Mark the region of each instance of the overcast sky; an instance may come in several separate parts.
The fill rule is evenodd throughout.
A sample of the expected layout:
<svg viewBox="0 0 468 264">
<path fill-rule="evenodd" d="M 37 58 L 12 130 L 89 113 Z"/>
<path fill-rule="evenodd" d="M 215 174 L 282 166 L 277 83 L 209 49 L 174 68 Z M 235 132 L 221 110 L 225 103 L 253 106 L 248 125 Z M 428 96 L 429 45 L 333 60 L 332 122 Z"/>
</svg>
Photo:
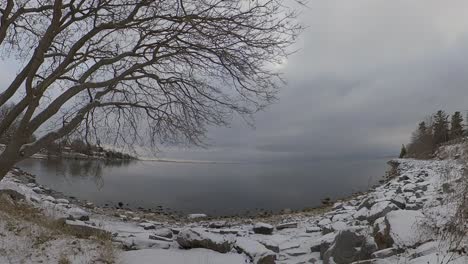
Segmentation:
<svg viewBox="0 0 468 264">
<path fill-rule="evenodd" d="M 250 128 L 240 122 L 234 122 L 230 128 L 212 129 L 209 134 L 212 147 L 206 151 L 209 155 L 223 158 L 276 157 L 300 159 L 309 159 L 339 157 L 373 157 L 399 154 L 401 143 L 407 143 L 415 125 L 427 115 L 441 109 L 451 112 L 468 110 L 468 1 L 390 0 L 357 0 L 345 1 L 309 1 L 309 8 L 303 11 L 301 21 L 308 27 L 296 45 L 301 50 L 291 57 L 283 69 L 288 83 L 280 93 L 278 102 L 256 116 L 256 129 Z M 187 150 L 183 157 L 206 157 L 194 150 Z"/>
</svg>

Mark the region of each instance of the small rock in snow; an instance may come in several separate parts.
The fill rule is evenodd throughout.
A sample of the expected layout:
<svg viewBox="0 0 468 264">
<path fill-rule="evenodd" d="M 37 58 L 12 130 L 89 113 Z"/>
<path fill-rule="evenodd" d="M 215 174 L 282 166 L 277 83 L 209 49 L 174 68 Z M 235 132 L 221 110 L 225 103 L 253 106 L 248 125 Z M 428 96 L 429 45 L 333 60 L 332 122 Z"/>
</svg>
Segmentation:
<svg viewBox="0 0 468 264">
<path fill-rule="evenodd" d="M 285 223 L 277 225 L 276 228 L 278 230 L 280 230 L 290 228 L 297 228 L 298 223 L 296 222 L 288 222 L 290 223 Z"/>
<path fill-rule="evenodd" d="M 273 231 L 273 226 L 269 224 L 258 222 L 260 223 L 256 223 L 253 228 L 253 231 L 257 234 L 271 235 Z"/>
</svg>

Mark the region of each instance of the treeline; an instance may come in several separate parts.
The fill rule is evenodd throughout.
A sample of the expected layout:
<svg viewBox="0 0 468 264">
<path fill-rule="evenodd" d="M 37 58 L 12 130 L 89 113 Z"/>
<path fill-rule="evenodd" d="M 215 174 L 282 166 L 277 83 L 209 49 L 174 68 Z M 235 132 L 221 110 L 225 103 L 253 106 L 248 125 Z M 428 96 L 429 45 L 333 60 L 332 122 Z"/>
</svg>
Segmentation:
<svg viewBox="0 0 468 264">
<path fill-rule="evenodd" d="M 48 145 L 43 151 L 46 154 L 50 156 L 63 156 L 69 154 L 78 153 L 83 154 L 90 157 L 97 157 L 109 159 L 135 159 L 135 157 L 125 153 L 109 150 L 107 150 L 99 146 L 88 143 L 78 138 L 73 139 L 65 139 Z"/>
<path fill-rule="evenodd" d="M 431 158 L 434 152 L 439 145 L 450 140 L 457 139 L 468 135 L 464 127 L 462 114 L 458 111 L 454 113 L 451 117 L 444 111 L 440 110 L 428 117 L 423 121 L 419 123 L 417 129 L 413 132 L 410 143 L 406 147 L 403 145 L 401 150 L 400 157 L 423 158 Z"/>
</svg>

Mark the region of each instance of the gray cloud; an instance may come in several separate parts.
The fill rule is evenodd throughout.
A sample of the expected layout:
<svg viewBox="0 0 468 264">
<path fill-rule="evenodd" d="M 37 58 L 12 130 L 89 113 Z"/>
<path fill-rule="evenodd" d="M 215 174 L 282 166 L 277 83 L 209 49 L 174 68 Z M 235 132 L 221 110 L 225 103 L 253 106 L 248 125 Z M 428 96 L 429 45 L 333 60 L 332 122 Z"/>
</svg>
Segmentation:
<svg viewBox="0 0 468 264">
<path fill-rule="evenodd" d="M 418 121 L 439 109 L 444 109 L 450 112 L 468 110 L 468 62 L 465 58 L 468 51 L 468 1 L 454 1 L 449 4 L 438 1 L 392 1 L 358 0 L 354 1 L 309 1 L 309 8 L 303 12 L 301 18 L 308 28 L 296 46 L 301 50 L 290 58 L 283 68 L 289 84 L 280 93 L 280 101 L 256 116 L 256 129 L 250 129 L 237 120 L 228 128 L 212 129 L 209 134 L 213 146 L 210 151 L 222 156 L 231 157 L 235 155 L 275 157 L 285 157 L 308 159 L 324 157 L 371 156 L 391 155 L 398 153 L 400 145 L 407 142 Z"/>
</svg>

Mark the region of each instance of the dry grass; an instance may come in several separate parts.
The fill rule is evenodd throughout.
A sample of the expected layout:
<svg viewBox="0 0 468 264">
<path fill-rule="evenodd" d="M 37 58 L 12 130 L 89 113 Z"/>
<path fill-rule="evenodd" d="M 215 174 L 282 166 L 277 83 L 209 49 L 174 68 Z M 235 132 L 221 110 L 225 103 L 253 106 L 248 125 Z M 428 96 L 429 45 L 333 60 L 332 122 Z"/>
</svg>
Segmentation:
<svg viewBox="0 0 468 264">
<path fill-rule="evenodd" d="M 67 225 L 64 219 L 53 219 L 42 214 L 40 210 L 20 201 L 13 201 L 8 195 L 0 194 L 0 211 L 2 219 L 5 223 L 5 229 L 10 232 L 19 237 L 29 237 L 31 242 L 31 248 L 41 250 L 49 245 L 46 243 L 59 239 L 88 239 L 89 243 L 96 244 L 97 259 L 92 263 L 106 263 L 108 264 L 115 263 L 115 251 L 111 241 L 111 234 L 98 229 L 91 228 L 80 226 L 75 226 Z M 68 264 L 72 262 L 63 253 L 58 260 L 58 264 Z"/>
</svg>

